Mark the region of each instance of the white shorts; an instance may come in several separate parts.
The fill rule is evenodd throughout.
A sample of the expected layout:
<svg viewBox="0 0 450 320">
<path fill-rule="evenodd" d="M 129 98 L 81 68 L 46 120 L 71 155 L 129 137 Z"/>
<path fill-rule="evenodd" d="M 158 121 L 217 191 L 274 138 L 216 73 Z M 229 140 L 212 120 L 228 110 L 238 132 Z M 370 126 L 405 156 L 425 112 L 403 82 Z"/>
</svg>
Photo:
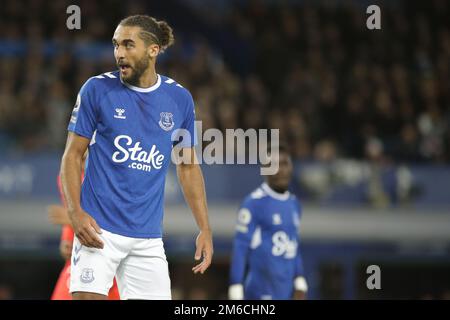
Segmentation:
<svg viewBox="0 0 450 320">
<path fill-rule="evenodd" d="M 104 243 L 104 249 L 89 248 L 81 245 L 76 235 L 74 239 L 71 263 L 70 292 L 86 292 L 107 295 L 112 286 L 114 277 L 116 278 L 121 299 L 170 300 L 171 296 L 169 272 L 162 239 L 160 238 L 148 239 L 132 238 L 114 234 L 102 229 L 102 234 L 98 234 Z"/>
</svg>

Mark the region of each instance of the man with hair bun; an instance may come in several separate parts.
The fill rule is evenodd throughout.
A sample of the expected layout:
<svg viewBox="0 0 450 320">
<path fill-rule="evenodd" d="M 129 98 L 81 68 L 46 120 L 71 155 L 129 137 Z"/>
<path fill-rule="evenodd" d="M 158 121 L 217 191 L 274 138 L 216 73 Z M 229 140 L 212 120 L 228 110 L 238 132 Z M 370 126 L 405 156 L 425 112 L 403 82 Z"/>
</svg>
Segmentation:
<svg viewBox="0 0 450 320">
<path fill-rule="evenodd" d="M 194 216 L 200 231 L 196 239 L 195 259 L 199 261 L 192 269 L 194 273 L 204 273 L 211 264 L 213 252 L 212 236 L 208 216 L 203 176 L 194 152 L 196 142 L 194 102 L 190 92 L 171 78 L 158 74 L 155 68 L 158 55 L 171 46 L 174 41 L 172 29 L 167 23 L 146 15 L 135 15 L 123 19 L 116 28 L 112 40 L 118 70 L 91 77 L 81 88 L 68 127 L 68 136 L 60 172 L 63 189 L 69 215 L 75 234 L 73 245 L 70 286 L 73 299 L 105 299 L 116 277 L 121 299 L 171 299 L 170 277 L 162 239 L 162 228 L 165 180 L 173 147 L 178 147 L 177 174 L 186 200 Z M 88 162 L 83 183 L 80 182 L 82 157 L 88 148 Z"/>
</svg>

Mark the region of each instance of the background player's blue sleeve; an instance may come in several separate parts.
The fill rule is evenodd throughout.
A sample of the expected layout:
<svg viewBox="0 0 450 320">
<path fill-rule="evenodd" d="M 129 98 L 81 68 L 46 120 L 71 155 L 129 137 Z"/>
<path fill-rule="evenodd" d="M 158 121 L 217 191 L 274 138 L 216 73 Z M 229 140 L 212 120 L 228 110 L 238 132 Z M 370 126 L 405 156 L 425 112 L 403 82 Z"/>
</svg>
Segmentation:
<svg viewBox="0 0 450 320">
<path fill-rule="evenodd" d="M 186 116 L 184 121 L 180 128 L 174 132 L 174 138 L 171 140 L 179 147 L 184 147 L 188 148 L 197 145 L 197 134 L 195 124 L 195 108 L 193 99 L 191 94 L 188 92 L 186 99 Z M 184 131 L 189 134 L 188 137 L 181 131 Z"/>
<path fill-rule="evenodd" d="M 96 129 L 97 117 L 97 105 L 95 97 L 95 90 L 94 83 L 93 79 L 89 79 L 82 87 L 79 92 L 76 103 L 73 110 L 69 125 L 68 126 L 68 130 L 73 132 L 81 136 L 91 139 L 93 134 Z"/>
<path fill-rule="evenodd" d="M 304 278 L 304 271 L 303 260 L 300 249 L 300 242 L 297 250 L 296 265 L 296 273 L 295 277 L 303 276 Z"/>
<path fill-rule="evenodd" d="M 242 284 L 244 281 L 247 262 L 251 240 L 257 226 L 255 201 L 248 200 L 244 202 L 238 213 L 238 219 L 236 227 L 236 232 L 233 244 L 233 250 L 230 273 L 230 284 Z"/>
<path fill-rule="evenodd" d="M 296 264 L 296 268 L 295 277 L 303 276 L 304 278 L 304 271 L 303 260 L 300 247 L 301 240 L 298 231 L 297 236 L 297 242 L 298 244 L 297 249 Z M 300 232 L 300 222 L 302 213 L 302 209 L 300 204 L 297 200 L 298 214 L 298 225 L 297 227 Z"/>
</svg>

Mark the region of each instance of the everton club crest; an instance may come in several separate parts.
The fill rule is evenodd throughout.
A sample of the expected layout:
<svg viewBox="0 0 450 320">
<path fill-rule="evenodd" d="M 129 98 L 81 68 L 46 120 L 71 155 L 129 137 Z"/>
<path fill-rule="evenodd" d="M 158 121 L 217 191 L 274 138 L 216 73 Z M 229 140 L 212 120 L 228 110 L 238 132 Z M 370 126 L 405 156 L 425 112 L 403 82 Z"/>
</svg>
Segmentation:
<svg viewBox="0 0 450 320">
<path fill-rule="evenodd" d="M 161 118 L 160 119 L 159 124 L 162 129 L 166 131 L 170 131 L 174 126 L 175 125 L 173 119 L 173 114 L 168 112 L 161 112 L 160 114 Z"/>
<path fill-rule="evenodd" d="M 89 283 L 93 282 L 95 278 L 94 277 L 94 273 L 93 269 L 88 268 L 84 268 L 82 271 L 81 276 L 80 275 L 81 282 L 86 283 L 86 284 Z"/>
</svg>

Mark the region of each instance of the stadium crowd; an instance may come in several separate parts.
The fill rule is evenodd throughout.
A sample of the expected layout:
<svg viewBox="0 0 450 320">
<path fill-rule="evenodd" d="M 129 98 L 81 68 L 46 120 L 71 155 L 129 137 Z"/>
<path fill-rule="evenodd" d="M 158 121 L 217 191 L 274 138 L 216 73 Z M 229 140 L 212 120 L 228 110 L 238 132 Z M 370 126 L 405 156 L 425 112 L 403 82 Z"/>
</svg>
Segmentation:
<svg viewBox="0 0 450 320">
<path fill-rule="evenodd" d="M 450 9 L 448 2 L 439 0 L 417 3 L 397 1 L 382 8 L 382 30 L 367 30 L 365 8 L 349 1 L 346 5 L 301 6 L 291 7 L 271 6 L 269 1 L 249 1 L 233 7 L 217 23 L 230 34 L 221 45 L 206 36 L 175 25 L 176 46 L 168 51 L 160 63 L 159 72 L 175 79 L 191 91 L 196 102 L 198 120 L 203 120 L 203 128 L 280 128 L 282 137 L 288 141 L 296 158 L 303 160 L 313 159 L 327 161 L 339 157 L 362 159 L 375 158 L 390 162 L 450 163 L 450 32 L 447 22 Z M 104 48 L 110 40 L 114 27 L 121 17 L 134 13 L 150 10 L 143 1 L 128 3 L 116 1 L 82 1 L 80 5 L 82 14 L 82 30 L 67 30 L 66 1 L 45 2 L 38 0 L 9 1 L 0 12 L 0 147 L 10 152 L 31 152 L 47 150 L 61 150 L 65 142 L 67 123 L 80 86 L 91 76 L 115 69 L 112 45 L 106 54 L 88 54 L 79 48 Z M 238 67 L 240 62 L 227 57 L 226 46 L 239 51 L 237 44 L 246 44 L 242 48 L 248 62 L 245 72 Z M 195 16 L 208 22 L 207 17 Z"/>
</svg>

